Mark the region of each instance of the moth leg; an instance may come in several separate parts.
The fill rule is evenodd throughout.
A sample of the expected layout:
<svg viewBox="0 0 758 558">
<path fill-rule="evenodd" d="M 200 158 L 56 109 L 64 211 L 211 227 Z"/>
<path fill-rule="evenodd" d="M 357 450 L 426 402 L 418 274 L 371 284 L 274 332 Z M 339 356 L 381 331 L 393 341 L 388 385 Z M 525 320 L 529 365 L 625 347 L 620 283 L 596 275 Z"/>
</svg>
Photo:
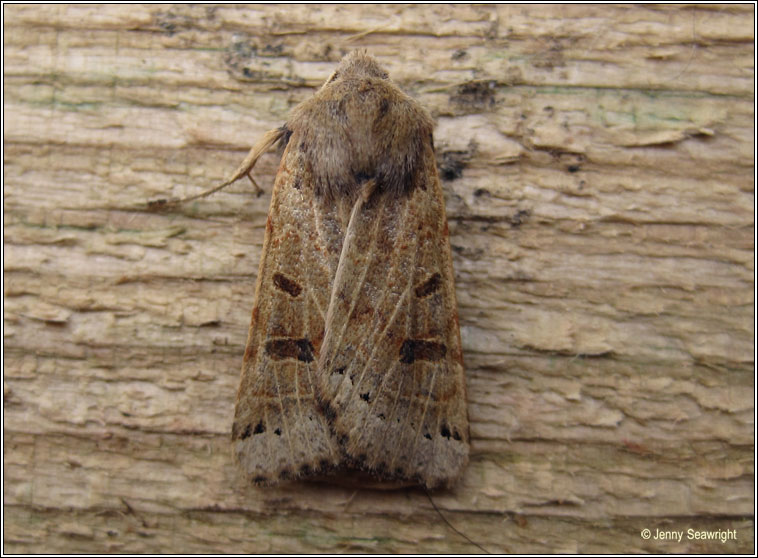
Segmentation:
<svg viewBox="0 0 758 558">
<path fill-rule="evenodd" d="M 259 186 L 255 180 L 252 175 L 252 168 L 251 171 L 246 174 L 248 175 L 246 175 L 252 184 L 255 189 L 255 195 L 256 197 L 260 197 L 263 193 L 263 189 Z"/>
<path fill-rule="evenodd" d="M 229 179 L 219 185 L 195 195 L 178 198 L 174 198 L 162 199 L 150 201 L 147 205 L 149 209 L 160 209 L 206 197 L 230 185 L 246 175 L 249 177 L 256 189 L 256 195 L 259 196 L 262 191 L 252 178 L 250 174 L 260 156 L 275 144 L 287 133 L 286 129 L 282 127 L 268 131 L 263 136 L 252 148 L 242 163 Z"/>
</svg>

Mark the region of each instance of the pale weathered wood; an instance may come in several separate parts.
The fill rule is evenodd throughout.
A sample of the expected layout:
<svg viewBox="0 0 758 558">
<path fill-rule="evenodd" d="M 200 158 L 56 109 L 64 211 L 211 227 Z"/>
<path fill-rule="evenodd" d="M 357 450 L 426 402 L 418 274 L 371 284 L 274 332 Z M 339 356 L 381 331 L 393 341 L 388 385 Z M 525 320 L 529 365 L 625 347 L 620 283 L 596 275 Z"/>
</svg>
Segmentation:
<svg viewBox="0 0 758 558">
<path fill-rule="evenodd" d="M 345 51 L 363 46 L 379 59 L 397 83 L 431 110 L 437 122 L 436 142 L 446 190 L 469 389 L 473 460 L 457 489 L 432 495 L 455 527 L 493 552 L 751 552 L 754 544 L 754 265 L 753 6 L 449 6 L 5 5 L 4 84 L 4 548 L 5 552 L 473 552 L 477 550 L 448 529 L 419 490 L 384 493 L 313 484 L 257 489 L 241 486 L 230 461 L 228 437 L 276 157 L 265 155 L 254 172 L 267 194 L 256 198 L 246 182 L 166 214 L 148 213 L 141 204 L 151 198 L 194 193 L 217 183 L 235 169 L 250 146 L 327 77 Z M 734 530 L 736 541 L 688 540 L 688 530 Z M 685 531 L 682 542 L 643 540 L 643 528 Z"/>
</svg>

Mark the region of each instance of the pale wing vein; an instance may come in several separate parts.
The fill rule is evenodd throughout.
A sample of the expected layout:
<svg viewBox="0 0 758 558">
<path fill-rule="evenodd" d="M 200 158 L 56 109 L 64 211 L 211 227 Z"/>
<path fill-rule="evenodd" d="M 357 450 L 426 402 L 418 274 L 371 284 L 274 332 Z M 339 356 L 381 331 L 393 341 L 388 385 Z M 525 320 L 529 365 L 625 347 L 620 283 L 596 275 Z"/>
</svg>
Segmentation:
<svg viewBox="0 0 758 558">
<path fill-rule="evenodd" d="M 409 283 L 393 309 L 390 319 L 385 327 L 380 331 L 374 332 L 365 344 L 371 347 L 371 351 L 361 370 L 358 381 L 354 386 L 350 396 L 352 399 L 354 393 L 358 393 L 358 391 L 363 382 L 367 370 L 380 344 L 376 340 L 381 340 L 389 329 L 394 323 L 399 312 L 410 290 L 410 286 L 413 280 L 413 274 L 410 274 Z M 363 418 L 364 425 L 378 398 L 377 396 L 369 406 L 369 411 Z M 392 277 L 397 270 L 399 265 L 399 259 L 395 259 L 392 270 L 388 277 Z M 381 299 L 375 308 L 381 308 L 384 301 L 387 297 L 387 290 L 385 290 Z M 409 204 L 406 204 L 403 216 L 400 220 L 404 222 L 409 213 Z M 379 394 L 382 390 L 382 387 L 387 380 L 388 374 L 385 374 L 379 387 Z M 406 227 L 398 227 L 404 230 Z"/>
<path fill-rule="evenodd" d="M 346 265 L 346 257 L 348 236 L 352 231 L 352 227 L 357 226 L 353 224 L 357 218 L 357 214 L 364 201 L 360 196 L 353 211 L 344 240 L 343 247 L 335 278 L 334 287 L 330 303 L 330 307 L 334 302 L 336 289 L 341 279 L 341 272 Z M 349 308 L 340 333 L 336 341 L 330 341 L 330 347 L 340 347 L 344 339 L 344 335 L 349 323 L 349 318 L 353 311 L 357 302 L 359 294 L 364 284 L 370 266 L 366 265 L 363 270 L 359 281 L 353 290 Z M 372 248 L 376 241 L 376 229 L 378 228 L 380 220 L 375 218 L 373 225 L 371 241 Z M 341 388 L 348 376 L 346 375 L 341 382 L 339 388 Z M 331 338 L 331 332 L 328 333 Z"/>
</svg>

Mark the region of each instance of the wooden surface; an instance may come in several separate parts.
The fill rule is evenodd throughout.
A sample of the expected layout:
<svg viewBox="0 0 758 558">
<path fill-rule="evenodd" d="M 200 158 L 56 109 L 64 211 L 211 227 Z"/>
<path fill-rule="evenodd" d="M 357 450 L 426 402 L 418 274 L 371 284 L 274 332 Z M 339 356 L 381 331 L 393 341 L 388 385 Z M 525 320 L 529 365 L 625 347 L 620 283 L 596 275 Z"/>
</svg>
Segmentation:
<svg viewBox="0 0 758 558">
<path fill-rule="evenodd" d="M 344 52 L 362 46 L 379 59 L 397 84 L 431 110 L 449 217 L 466 365 L 473 444 L 471 463 L 456 490 L 431 494 L 447 520 L 491 552 L 751 552 L 754 548 L 754 6 L 360 6 L 4 5 L 4 550 L 8 552 L 479 552 L 446 526 L 422 491 L 375 492 L 312 483 L 260 490 L 241 485 L 230 459 L 229 433 L 271 188 L 278 161 L 275 153 L 264 156 L 254 174 L 266 193 L 257 198 L 246 182 L 167 214 L 148 213 L 142 202 L 157 197 L 195 193 L 224 179 L 263 132 L 284 122 L 290 109 L 327 78 Z M 641 530 L 684 531 L 682 541 L 643 539 Z M 735 534 L 728 541 L 688 539 L 688 528 L 698 533 Z"/>
</svg>

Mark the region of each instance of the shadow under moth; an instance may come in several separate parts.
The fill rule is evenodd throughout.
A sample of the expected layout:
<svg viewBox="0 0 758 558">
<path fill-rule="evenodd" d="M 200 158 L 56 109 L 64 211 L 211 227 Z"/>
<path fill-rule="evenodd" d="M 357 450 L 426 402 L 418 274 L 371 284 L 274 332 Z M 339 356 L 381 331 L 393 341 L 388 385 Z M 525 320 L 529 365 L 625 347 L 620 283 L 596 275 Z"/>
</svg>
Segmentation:
<svg viewBox="0 0 758 558">
<path fill-rule="evenodd" d="M 348 55 L 314 96 L 295 107 L 287 124 L 264 135 L 231 178 L 213 191 L 249 174 L 261 154 L 277 143 L 285 147 L 272 194 L 232 430 L 233 458 L 252 483 L 265 485 L 288 479 L 352 474 L 398 485 L 420 484 L 428 488 L 453 485 L 468 463 L 469 435 L 465 380 L 444 200 L 435 161 L 431 116 L 414 100 L 398 89 L 373 57 L 359 50 Z"/>
</svg>

